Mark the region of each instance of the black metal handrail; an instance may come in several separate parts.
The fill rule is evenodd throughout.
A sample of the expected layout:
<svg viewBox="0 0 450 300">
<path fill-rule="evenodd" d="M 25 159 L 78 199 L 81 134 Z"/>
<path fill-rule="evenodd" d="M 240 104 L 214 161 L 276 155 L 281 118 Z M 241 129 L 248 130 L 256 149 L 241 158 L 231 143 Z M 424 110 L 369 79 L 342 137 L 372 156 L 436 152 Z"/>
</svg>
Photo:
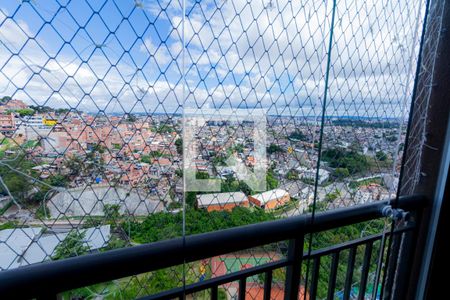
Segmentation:
<svg viewBox="0 0 450 300">
<path fill-rule="evenodd" d="M 302 255 L 303 247 L 303 239 L 306 234 L 345 226 L 382 217 L 382 211 L 385 206 L 391 204 L 392 200 L 372 203 L 318 213 L 314 217 L 309 214 L 273 221 L 266 222 L 168 240 L 132 247 L 37 264 L 11 270 L 0 272 L 0 296 L 5 299 L 38 298 L 54 297 L 61 292 L 98 283 L 165 268 L 250 248 L 286 240 L 290 240 L 287 258 L 268 264 L 220 277 L 214 278 L 188 286 L 167 291 L 147 298 L 181 297 L 185 293 L 190 293 L 211 288 L 213 296 L 218 285 L 238 279 L 245 285 L 245 278 L 262 272 L 270 276 L 272 270 L 287 266 L 285 297 L 289 298 L 298 294 L 301 260 L 307 258 L 314 259 L 321 256 L 320 252 L 312 252 L 309 257 Z M 399 208 L 416 211 L 425 205 L 425 199 L 420 196 L 401 197 L 397 203 Z M 371 244 L 376 237 L 370 237 L 364 241 L 354 241 L 354 244 L 345 244 L 334 252 L 333 249 L 324 249 L 323 256 L 327 253 L 336 253 L 340 249 L 355 247 L 363 242 Z"/>
</svg>

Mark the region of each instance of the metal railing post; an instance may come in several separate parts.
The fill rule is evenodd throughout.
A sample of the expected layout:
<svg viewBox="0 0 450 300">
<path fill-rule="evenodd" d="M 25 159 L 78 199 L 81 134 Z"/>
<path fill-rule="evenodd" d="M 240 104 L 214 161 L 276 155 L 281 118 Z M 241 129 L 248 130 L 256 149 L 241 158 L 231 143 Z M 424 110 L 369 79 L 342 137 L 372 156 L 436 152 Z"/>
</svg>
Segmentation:
<svg viewBox="0 0 450 300">
<path fill-rule="evenodd" d="M 302 235 L 301 237 L 294 239 L 290 240 L 287 255 L 289 263 L 286 274 L 285 293 L 285 300 L 293 299 L 297 299 L 299 291 L 301 270 L 302 256 L 303 250 L 304 236 Z"/>
<path fill-rule="evenodd" d="M 265 273 L 264 288 L 264 300 L 269 300 L 271 299 L 271 295 L 272 277 L 272 271 L 269 271 Z"/>
</svg>

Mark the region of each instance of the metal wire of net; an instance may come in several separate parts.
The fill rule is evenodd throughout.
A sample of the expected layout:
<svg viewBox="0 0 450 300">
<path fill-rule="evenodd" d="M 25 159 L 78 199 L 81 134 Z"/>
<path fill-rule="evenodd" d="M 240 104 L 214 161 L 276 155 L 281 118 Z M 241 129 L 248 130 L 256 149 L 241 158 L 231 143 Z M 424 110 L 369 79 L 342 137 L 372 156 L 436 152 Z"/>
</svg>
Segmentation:
<svg viewBox="0 0 450 300">
<path fill-rule="evenodd" d="M 423 42 L 422 50 L 423 56 L 421 61 L 420 70 L 417 78 L 418 82 L 418 88 L 416 92 L 410 127 L 410 137 L 408 145 L 408 153 L 405 155 L 406 159 L 404 163 L 404 171 L 405 175 L 400 189 L 402 194 L 407 195 L 413 193 L 423 173 L 421 167 L 422 158 L 421 157 L 423 148 L 427 146 L 427 135 L 426 128 L 429 103 L 431 92 L 434 85 L 433 80 L 435 64 L 435 59 L 438 54 L 437 51 L 442 32 L 442 21 L 445 4 L 444 2 L 431 1 L 429 9 L 430 13 L 437 17 L 429 19 L 426 28 L 426 37 Z"/>
<path fill-rule="evenodd" d="M 390 198 L 396 193 L 405 137 L 425 5 L 424 1 L 290 1 L 286 0 L 224 1 L 36 1 L 2 1 L 0 12 L 0 270 L 14 269 L 25 265 L 188 235 Z M 140 275 L 66 293 L 67 297 L 133 298 L 222 275 L 235 270 L 275 260 L 284 255 L 285 245 L 280 244 L 205 261 Z M 348 239 L 382 230 L 384 224 L 368 224 L 349 231 Z M 262 298 L 261 278 L 253 278 L 247 294 L 254 299 Z M 237 286 L 230 284 L 221 289 L 222 297 L 234 297 Z M 329 238 L 318 236 L 313 245 L 318 248 L 329 245 Z M 285 272 L 281 269 L 277 279 L 281 283 Z"/>
</svg>

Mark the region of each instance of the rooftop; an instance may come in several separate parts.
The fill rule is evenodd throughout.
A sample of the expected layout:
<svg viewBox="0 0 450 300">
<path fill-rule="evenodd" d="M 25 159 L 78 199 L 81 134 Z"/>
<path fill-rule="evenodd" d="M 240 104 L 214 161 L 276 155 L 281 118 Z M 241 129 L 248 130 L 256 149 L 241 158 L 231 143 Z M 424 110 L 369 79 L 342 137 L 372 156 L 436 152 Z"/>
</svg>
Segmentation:
<svg viewBox="0 0 450 300">
<path fill-rule="evenodd" d="M 242 192 L 229 192 L 224 193 L 219 193 L 203 194 L 197 195 L 198 206 L 201 207 L 206 207 L 212 205 L 223 205 L 233 203 L 241 203 L 247 201 L 247 196 Z"/>
<path fill-rule="evenodd" d="M 286 190 L 280 189 L 273 189 L 275 190 L 270 190 L 265 192 L 256 194 L 251 196 L 251 197 L 256 199 L 262 203 L 264 204 L 272 200 L 280 199 L 281 198 L 287 195 L 288 197 L 289 195 L 289 194 Z"/>
</svg>

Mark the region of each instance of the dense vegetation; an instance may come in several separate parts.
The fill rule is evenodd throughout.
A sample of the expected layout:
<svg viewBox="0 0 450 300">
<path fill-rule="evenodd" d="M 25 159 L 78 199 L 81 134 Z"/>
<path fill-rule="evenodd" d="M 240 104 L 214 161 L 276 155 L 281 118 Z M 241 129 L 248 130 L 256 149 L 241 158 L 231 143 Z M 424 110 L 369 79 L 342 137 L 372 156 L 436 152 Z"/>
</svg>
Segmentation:
<svg viewBox="0 0 450 300">
<path fill-rule="evenodd" d="M 349 183 L 349 187 L 352 189 L 356 189 L 361 186 L 369 185 L 370 184 L 374 184 L 383 185 L 383 179 L 380 177 L 374 177 L 376 178 L 364 179 L 366 180 L 353 181 Z"/>
<path fill-rule="evenodd" d="M 337 180 L 342 180 L 349 177 L 350 175 L 350 173 L 348 169 L 346 168 L 337 168 L 333 170 L 332 176 Z"/>
<path fill-rule="evenodd" d="M 33 200 L 28 197 L 33 185 L 31 181 L 33 180 L 32 178 L 38 178 L 38 173 L 31 169 L 37 165 L 30 160 L 27 159 L 24 155 L 20 154 L 12 159 L 2 162 L 2 165 L 0 165 L 0 175 L 4 182 L 4 186 L 1 184 L 1 190 L 2 194 L 7 195 L 8 191 L 19 203 L 24 203 L 28 200 Z M 31 178 L 25 176 L 23 174 L 30 176 Z M 5 186 L 7 189 L 6 191 Z"/>
<path fill-rule="evenodd" d="M 308 141 L 308 139 L 306 135 L 300 131 L 295 131 L 293 132 L 287 137 L 291 140 Z"/>
<path fill-rule="evenodd" d="M 48 106 L 33 105 L 29 105 L 30 109 L 34 110 L 37 113 L 46 113 L 54 111 L 52 110 L 54 109 Z M 65 110 L 68 111 L 68 109 Z"/>
<path fill-rule="evenodd" d="M 9 96 L 4 96 L 0 98 L 0 104 L 5 104 L 9 102 L 12 98 Z"/>
<path fill-rule="evenodd" d="M 21 117 L 30 116 L 34 115 L 35 111 L 33 109 L 27 108 L 23 108 L 25 109 L 8 110 L 7 113 L 16 113 L 20 115 Z"/>
<path fill-rule="evenodd" d="M 386 161 L 388 158 L 387 154 L 382 151 L 378 151 L 375 156 L 377 160 L 382 161 Z"/>
<path fill-rule="evenodd" d="M 162 124 L 154 128 L 154 131 L 157 133 L 162 134 L 171 133 L 175 131 L 175 129 L 170 125 L 164 124 Z"/>
<path fill-rule="evenodd" d="M 332 121 L 332 124 L 336 126 L 349 126 L 353 127 L 372 128 L 398 128 L 400 124 L 396 121 L 369 121 L 350 119 L 338 119 Z"/>
<path fill-rule="evenodd" d="M 85 231 L 72 230 L 62 242 L 56 247 L 55 252 L 52 258 L 53 260 L 57 260 L 66 258 L 73 257 L 85 254 L 89 251 L 89 247 L 84 243 L 85 235 Z"/>
<path fill-rule="evenodd" d="M 229 176 L 221 180 L 221 192 L 242 192 L 247 195 L 251 195 L 257 193 L 250 188 L 245 181 L 236 179 L 232 176 Z M 266 190 L 271 190 L 279 187 L 279 182 L 274 173 L 272 169 L 268 169 L 266 176 Z M 189 207 L 193 208 L 197 208 L 197 202 L 196 198 L 197 192 L 186 192 L 186 203 Z M 196 172 L 196 179 L 209 179 L 210 177 L 207 172 Z M 177 173 L 182 177 L 182 171 Z"/>
<path fill-rule="evenodd" d="M 242 207 L 236 207 L 231 212 L 225 211 L 219 211 L 207 212 L 206 210 L 186 209 L 186 234 L 188 235 L 207 232 L 239 226 L 266 221 L 274 220 L 275 216 L 270 213 L 266 213 L 264 210 L 256 208 L 251 209 Z M 150 215 L 142 222 L 131 221 L 123 223 L 123 227 L 126 232 L 130 232 L 132 240 L 139 243 L 147 243 L 182 236 L 182 212 L 172 214 L 160 212 Z"/>
<path fill-rule="evenodd" d="M 282 147 L 276 144 L 271 143 L 267 149 L 267 153 L 270 154 L 276 153 L 280 153 L 284 152 Z"/>
<path fill-rule="evenodd" d="M 356 239 L 360 237 L 378 233 L 382 231 L 384 224 L 383 220 L 369 222 L 356 224 L 327 231 L 318 233 L 313 236 L 312 249 L 320 249 L 345 242 L 346 241 Z M 321 269 L 318 282 L 317 291 L 317 298 L 320 299 L 327 298 L 329 275 L 328 271 L 331 267 L 332 255 L 327 256 L 321 257 L 320 263 Z M 341 252 L 339 256 L 338 270 L 336 280 L 336 292 L 343 290 L 345 282 L 349 252 L 348 250 Z M 356 252 L 354 273 L 352 282 L 358 284 L 360 282 L 361 274 L 361 268 L 365 250 L 364 246 L 358 247 Z M 373 246 L 372 257 L 369 270 L 369 274 L 373 274 L 375 272 L 379 249 L 379 244 L 377 241 Z M 309 270 L 311 271 L 312 266 L 311 264 Z"/>
<path fill-rule="evenodd" d="M 126 232 L 134 243 L 149 243 L 178 237 L 182 237 L 182 213 L 167 213 L 161 212 L 152 214 L 141 220 L 131 220 L 123 218 L 119 213 L 117 204 L 104 207 L 104 216 L 100 222 L 93 222 L 89 225 L 111 224 L 113 232 L 108 249 L 123 247 L 127 244 L 113 233 L 118 231 Z M 183 271 L 182 265 L 168 268 L 130 278 L 101 284 L 64 293 L 63 298 L 68 298 L 78 296 L 90 297 L 94 294 L 102 294 L 105 299 L 113 299 L 117 297 L 124 299 L 132 299 L 139 295 L 141 285 L 145 287 L 145 294 L 151 294 L 179 286 L 182 282 L 181 275 Z M 226 211 L 219 211 L 209 212 L 188 206 L 186 213 L 186 234 L 189 235 L 213 231 L 277 219 L 276 215 L 266 212 L 262 209 L 237 207 L 230 212 Z M 312 250 L 320 249 L 366 235 L 380 232 L 383 227 L 383 221 L 368 223 L 362 223 L 314 234 L 311 245 Z M 82 236 L 74 236 L 70 238 L 58 247 L 54 259 L 73 256 L 74 251 L 78 254 L 87 251 L 83 247 Z M 331 264 L 331 256 L 321 257 L 321 272 L 319 273 L 318 294 L 320 298 L 326 297 L 329 275 L 327 271 Z M 348 251 L 343 251 L 340 256 L 336 286 L 337 291 L 343 287 L 347 265 Z M 191 263 L 186 269 L 186 283 L 195 283 L 200 279 L 196 271 L 199 267 L 199 263 Z M 360 275 L 358 267 L 362 262 L 365 247 L 358 247 L 355 266 L 354 282 L 358 282 Z M 273 280 L 283 280 L 285 270 L 281 268 Z M 328 200 L 338 197 L 340 193 L 336 191 L 327 195 Z M 308 261 L 304 261 L 302 274 L 306 274 Z M 305 251 L 310 247 L 309 239 L 305 239 Z M 258 253 L 266 250 L 262 248 L 252 250 Z M 211 270 L 207 269 L 207 278 L 211 277 Z M 371 267 L 371 273 L 375 268 L 374 262 Z M 377 253 L 377 245 L 373 253 Z M 312 272 L 310 265 L 308 271 Z"/>
<path fill-rule="evenodd" d="M 168 156 L 160 151 L 156 150 L 157 151 L 152 151 L 148 154 L 150 155 L 142 155 L 141 157 L 141 161 L 145 163 L 152 164 L 154 160 L 155 159 L 163 157 L 167 157 Z"/>
<path fill-rule="evenodd" d="M 298 180 L 299 178 L 299 172 L 295 169 L 290 169 L 286 174 L 286 179 L 291 180 Z"/>
<path fill-rule="evenodd" d="M 354 174 L 367 171 L 370 167 L 370 164 L 367 159 L 365 155 L 360 154 L 354 150 L 349 150 L 338 148 L 333 148 L 322 151 L 322 160 L 328 162 L 329 166 L 333 168 L 343 168 L 347 169 L 350 174 Z"/>
<path fill-rule="evenodd" d="M 188 209 L 186 212 L 186 234 L 188 235 L 207 232 L 260 222 L 274 220 L 276 217 L 272 214 L 259 209 L 251 209 L 238 207 L 229 212 L 225 211 L 217 212 L 208 212 L 204 210 Z M 157 213 L 147 217 L 143 222 L 127 222 L 123 223 L 124 230 L 130 231 L 133 241 L 140 243 L 147 243 L 182 236 L 182 217 L 181 213 L 172 214 L 162 213 Z M 315 234 L 314 234 L 311 245 L 312 250 L 320 249 L 334 245 L 353 239 L 358 238 L 362 235 L 366 235 L 378 233 L 383 227 L 384 223 L 380 221 L 368 223 L 361 223 Z M 318 290 L 318 296 L 322 298 L 326 297 L 328 285 L 329 273 L 325 271 L 331 266 L 331 256 L 326 256 L 321 258 L 321 264 L 322 268 L 319 275 Z M 343 251 L 339 261 L 336 285 L 338 290 L 342 288 L 344 284 L 347 265 L 348 251 Z M 165 283 L 169 286 L 176 286 L 180 279 L 164 275 L 170 270 L 161 270 L 159 276 L 165 279 Z M 357 251 L 355 266 L 361 266 L 365 247 L 359 247 Z M 157 289 L 162 283 L 158 281 L 149 283 L 150 290 Z M 360 277 L 359 269 L 355 267 L 354 281 L 357 282 Z M 305 251 L 307 251 L 309 245 L 308 238 L 305 243 Z M 305 274 L 307 262 L 303 266 L 303 274 Z M 277 276 L 283 278 L 284 274 L 284 270 Z M 371 267 L 371 273 L 376 268 L 373 263 Z M 336 196 L 332 193 L 329 197 Z M 375 249 L 373 253 L 377 253 Z M 258 252 L 257 248 L 254 251 Z"/>
<path fill-rule="evenodd" d="M 175 140 L 175 144 L 177 152 L 179 155 L 183 155 L 183 143 L 181 138 L 177 138 L 179 139 Z"/>
</svg>

